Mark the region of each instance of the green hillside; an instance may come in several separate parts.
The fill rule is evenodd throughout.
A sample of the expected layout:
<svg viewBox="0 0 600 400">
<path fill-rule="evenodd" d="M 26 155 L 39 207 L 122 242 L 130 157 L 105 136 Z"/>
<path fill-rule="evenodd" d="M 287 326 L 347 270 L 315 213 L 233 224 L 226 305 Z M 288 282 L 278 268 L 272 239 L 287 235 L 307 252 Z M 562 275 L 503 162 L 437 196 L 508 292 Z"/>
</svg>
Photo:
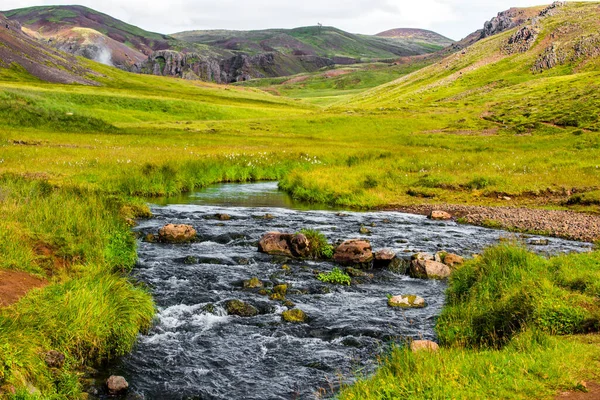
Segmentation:
<svg viewBox="0 0 600 400">
<path fill-rule="evenodd" d="M 292 29 L 275 29 L 251 31 L 227 31 L 223 30 L 207 31 L 191 31 L 172 34 L 177 38 L 187 42 L 204 44 L 227 50 L 243 51 L 252 54 L 256 54 L 267 51 L 276 51 L 286 54 L 315 56 L 331 58 L 338 57 L 356 59 L 392 59 L 402 56 L 416 55 L 434 52 L 444 47 L 436 43 L 429 43 L 421 38 L 407 38 L 403 40 L 373 36 L 352 34 L 332 27 L 319 27 L 315 26 Z"/>
</svg>

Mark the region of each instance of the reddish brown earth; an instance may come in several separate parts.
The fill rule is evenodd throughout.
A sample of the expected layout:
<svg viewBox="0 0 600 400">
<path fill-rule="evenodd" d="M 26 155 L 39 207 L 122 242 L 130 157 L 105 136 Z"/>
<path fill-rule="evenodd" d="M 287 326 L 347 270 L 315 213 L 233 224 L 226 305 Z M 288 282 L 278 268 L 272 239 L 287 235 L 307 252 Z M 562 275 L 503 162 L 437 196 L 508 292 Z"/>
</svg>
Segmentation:
<svg viewBox="0 0 600 400">
<path fill-rule="evenodd" d="M 24 272 L 0 270 L 0 307 L 8 306 L 15 303 L 29 291 L 33 289 L 42 287 L 48 285 L 47 281 Z"/>
<path fill-rule="evenodd" d="M 559 394 L 555 399 L 558 400 L 595 400 L 600 399 L 600 385 L 592 382 L 588 382 L 583 385 L 587 388 L 587 392 L 575 391 L 577 392 L 564 392 Z"/>
<path fill-rule="evenodd" d="M 0 13 L 0 60 L 0 67 L 8 68 L 16 66 L 20 66 L 32 75 L 44 81 L 56 83 L 76 83 L 92 85 L 98 84 L 83 77 L 93 72 L 82 67 L 76 58 L 48 47 L 27 36 L 21 29 L 19 23 L 8 20 Z"/>
</svg>

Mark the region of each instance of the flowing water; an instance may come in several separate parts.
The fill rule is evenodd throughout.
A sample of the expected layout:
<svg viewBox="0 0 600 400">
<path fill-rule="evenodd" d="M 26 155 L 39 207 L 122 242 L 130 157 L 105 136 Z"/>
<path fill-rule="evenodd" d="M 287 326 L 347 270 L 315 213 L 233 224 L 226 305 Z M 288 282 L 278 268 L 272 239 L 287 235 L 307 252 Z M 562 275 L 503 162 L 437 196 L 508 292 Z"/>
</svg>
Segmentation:
<svg viewBox="0 0 600 400">
<path fill-rule="evenodd" d="M 332 396 L 342 383 L 349 383 L 355 375 L 373 372 L 376 356 L 386 352 L 390 344 L 406 338 L 434 339 L 435 318 L 442 308 L 446 283 L 438 281 L 417 280 L 391 271 L 369 271 L 374 276 L 350 287 L 325 284 L 315 278 L 315 271 L 330 271 L 335 265 L 327 262 L 293 261 L 258 253 L 256 243 L 268 231 L 295 232 L 303 228 L 318 229 L 332 242 L 359 237 L 369 238 L 374 249 L 390 248 L 405 258 L 418 251 L 434 252 L 444 250 L 468 257 L 510 235 L 502 231 L 428 220 L 424 217 L 393 212 L 346 212 L 310 209 L 278 191 L 275 183 L 219 185 L 185 197 L 167 200 L 152 208 L 156 218 L 144 222 L 136 229 L 142 234 L 154 233 L 166 223 L 189 224 L 196 228 L 200 241 L 184 245 L 139 243 L 139 263 L 133 275 L 151 288 L 159 310 L 156 324 L 148 334 L 141 337 L 134 352 L 110 367 L 105 373 L 123 375 L 131 383 L 130 398 L 157 399 L 309 399 Z M 307 324 L 282 323 L 281 314 L 287 307 L 256 292 L 243 289 L 242 282 L 255 276 L 269 284 L 287 283 L 290 288 L 287 297 L 310 316 Z M 425 309 L 401 310 L 387 307 L 387 294 L 417 294 L 429 303 Z M 550 238 L 547 246 L 532 246 L 533 250 L 544 253 L 588 251 L 589 244 Z M 249 318 L 226 315 L 224 301 L 239 299 L 258 307 L 260 315 Z M 214 214 L 230 214 L 231 220 L 221 222 Z M 362 225 L 373 232 L 365 236 L 359 233 Z"/>
</svg>

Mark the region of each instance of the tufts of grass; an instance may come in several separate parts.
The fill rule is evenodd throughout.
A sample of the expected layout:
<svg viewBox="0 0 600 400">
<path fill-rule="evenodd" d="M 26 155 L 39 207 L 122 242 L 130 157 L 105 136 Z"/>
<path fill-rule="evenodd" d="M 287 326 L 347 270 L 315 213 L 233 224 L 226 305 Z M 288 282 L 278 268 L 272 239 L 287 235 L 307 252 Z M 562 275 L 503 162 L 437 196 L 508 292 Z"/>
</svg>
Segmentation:
<svg viewBox="0 0 600 400">
<path fill-rule="evenodd" d="M 351 282 L 350 276 L 338 268 L 336 267 L 331 271 L 327 273 L 322 273 L 318 274 L 317 279 L 325 283 L 344 285 L 350 286 Z"/>
<path fill-rule="evenodd" d="M 311 257 L 315 259 L 329 259 L 333 258 L 334 249 L 332 245 L 328 242 L 327 238 L 320 232 L 316 230 L 310 229 L 303 229 L 299 232 L 305 235 L 310 243 Z"/>
</svg>

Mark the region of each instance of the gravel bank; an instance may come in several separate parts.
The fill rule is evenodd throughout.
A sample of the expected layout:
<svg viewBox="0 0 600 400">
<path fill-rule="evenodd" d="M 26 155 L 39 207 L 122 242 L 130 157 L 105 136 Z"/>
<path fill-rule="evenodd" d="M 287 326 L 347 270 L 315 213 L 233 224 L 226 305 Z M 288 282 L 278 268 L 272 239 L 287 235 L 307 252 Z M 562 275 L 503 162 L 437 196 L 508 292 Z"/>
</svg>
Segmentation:
<svg viewBox="0 0 600 400">
<path fill-rule="evenodd" d="M 410 213 L 427 215 L 433 210 L 440 210 L 448 212 L 455 218 L 460 218 L 467 223 L 481 226 L 496 225 L 505 229 L 527 232 L 534 232 L 567 239 L 590 242 L 600 241 L 600 216 L 574 212 L 506 207 L 490 207 L 455 205 L 418 205 L 394 208 L 393 210 Z"/>
</svg>

